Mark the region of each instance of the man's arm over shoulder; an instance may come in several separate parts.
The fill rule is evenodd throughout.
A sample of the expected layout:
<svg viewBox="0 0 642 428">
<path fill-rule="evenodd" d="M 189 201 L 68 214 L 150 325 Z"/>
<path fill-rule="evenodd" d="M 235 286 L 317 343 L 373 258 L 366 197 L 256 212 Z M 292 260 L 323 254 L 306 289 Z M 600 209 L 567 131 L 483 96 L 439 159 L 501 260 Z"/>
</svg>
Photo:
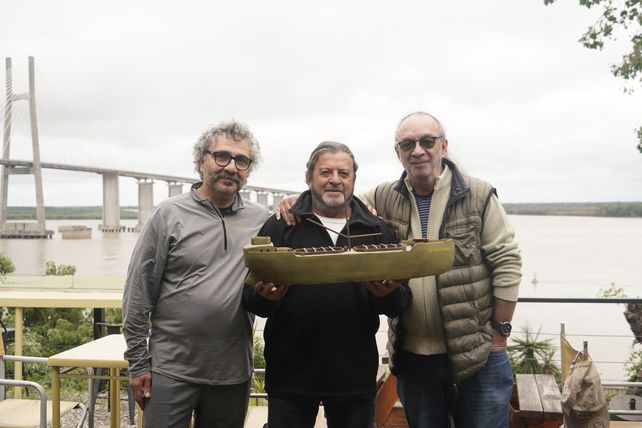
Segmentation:
<svg viewBox="0 0 642 428">
<path fill-rule="evenodd" d="M 495 297 L 509 301 L 517 302 L 519 285 L 521 281 L 521 273 L 522 261 L 519 248 L 515 239 L 515 232 L 509 221 L 505 211 L 494 194 L 490 199 L 485 213 L 481 240 L 481 244 L 485 259 L 492 271 L 494 293 Z"/>
<path fill-rule="evenodd" d="M 157 209 L 150 215 L 145 224 L 132 254 L 128 270 L 123 299 L 123 330 L 127 343 L 125 358 L 129 363 L 129 373 L 135 377 L 149 371 L 151 367 L 147 343 L 149 324 L 149 317 L 157 302 L 161 282 L 167 259 L 168 245 L 168 235 L 167 226 L 161 212 Z"/>
<path fill-rule="evenodd" d="M 370 208 L 375 208 L 375 197 L 376 187 L 370 189 L 365 192 L 360 194 L 357 196 L 364 204 Z"/>
</svg>

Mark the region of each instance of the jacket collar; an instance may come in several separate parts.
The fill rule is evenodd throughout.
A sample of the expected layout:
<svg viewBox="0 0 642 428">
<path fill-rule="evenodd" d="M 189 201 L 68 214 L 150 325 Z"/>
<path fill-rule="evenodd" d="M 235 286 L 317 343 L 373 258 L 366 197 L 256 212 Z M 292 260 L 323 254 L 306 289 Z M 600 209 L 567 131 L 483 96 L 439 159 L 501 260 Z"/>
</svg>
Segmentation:
<svg viewBox="0 0 642 428">
<path fill-rule="evenodd" d="M 469 186 L 466 183 L 464 176 L 457 167 L 454 162 L 446 158 L 442 158 L 442 164 L 448 166 L 451 172 L 451 186 L 448 204 L 450 204 L 464 197 L 470 190 Z M 395 190 L 397 191 L 407 198 L 411 196 L 408 188 L 405 183 L 407 175 L 405 169 L 396 185 Z"/>
<path fill-rule="evenodd" d="M 353 195 L 350 207 L 351 207 L 352 212 L 349 220 L 350 224 L 357 223 L 361 223 L 367 226 L 378 226 L 378 221 L 376 217 L 372 215 L 367 207 L 360 199 Z M 289 210 L 292 214 L 304 217 L 310 217 L 315 215 L 312 209 L 312 197 L 310 191 L 306 189 L 299 197 L 294 205 Z"/>
<path fill-rule="evenodd" d="M 208 197 L 201 198 L 196 191 L 196 190 L 202 186 L 203 182 L 201 180 L 200 182 L 194 183 L 191 187 L 191 193 L 194 200 L 201 205 L 205 206 L 207 208 L 213 208 L 217 211 L 220 211 L 212 202 L 210 198 Z M 230 209 L 231 212 L 234 213 L 244 208 L 243 200 L 238 191 L 235 196 L 235 199 Z"/>
</svg>

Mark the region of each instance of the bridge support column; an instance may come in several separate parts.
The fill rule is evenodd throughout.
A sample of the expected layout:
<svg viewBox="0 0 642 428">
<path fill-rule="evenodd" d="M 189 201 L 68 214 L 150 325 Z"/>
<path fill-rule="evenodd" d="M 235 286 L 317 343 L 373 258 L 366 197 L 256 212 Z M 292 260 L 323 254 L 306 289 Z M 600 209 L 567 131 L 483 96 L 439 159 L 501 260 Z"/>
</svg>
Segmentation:
<svg viewBox="0 0 642 428">
<path fill-rule="evenodd" d="M 276 194 L 277 193 L 273 194 L 273 210 L 276 210 L 278 206 L 282 201 L 284 198 L 284 194 L 280 193 Z"/>
<path fill-rule="evenodd" d="M 265 207 L 269 206 L 268 205 L 268 194 L 264 192 L 259 192 L 261 193 L 257 193 L 257 202 Z"/>
<path fill-rule="evenodd" d="M 153 202 L 153 181 L 145 179 L 140 179 L 138 182 L 138 225 L 142 226 L 154 207 Z"/>
<path fill-rule="evenodd" d="M 168 187 L 169 193 L 168 192 L 169 197 L 171 197 L 179 195 L 183 193 L 182 189 L 183 185 L 182 183 L 168 183 Z"/>
<path fill-rule="evenodd" d="M 250 201 L 250 191 L 246 190 L 242 190 L 239 192 L 242 198 L 242 199 Z"/>
<path fill-rule="evenodd" d="M 117 174 L 103 174 L 103 222 L 100 229 L 113 230 L 118 230 L 120 227 L 120 216 L 119 193 L 119 178 Z"/>
</svg>

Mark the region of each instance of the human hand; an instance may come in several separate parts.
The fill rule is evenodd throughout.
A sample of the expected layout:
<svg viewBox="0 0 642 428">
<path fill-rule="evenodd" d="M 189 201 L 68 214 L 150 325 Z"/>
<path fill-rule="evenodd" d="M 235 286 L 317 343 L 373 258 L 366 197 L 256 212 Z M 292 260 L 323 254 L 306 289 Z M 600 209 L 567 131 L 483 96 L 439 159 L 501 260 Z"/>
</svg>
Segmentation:
<svg viewBox="0 0 642 428">
<path fill-rule="evenodd" d="M 144 398 L 150 398 L 151 396 L 152 376 L 151 371 L 143 374 L 139 376 L 135 377 L 130 376 L 129 384 L 132 390 L 134 399 L 141 409 L 144 410 Z"/>
<path fill-rule="evenodd" d="M 362 282 L 363 286 L 367 288 L 371 293 L 378 297 L 384 297 L 388 295 L 398 288 L 399 288 L 402 282 L 397 280 L 384 280 L 382 281 L 376 281 Z"/>
<path fill-rule="evenodd" d="M 275 301 L 280 300 L 286 293 L 288 289 L 289 285 L 277 285 L 273 283 L 265 283 L 262 281 L 260 281 L 255 284 L 255 290 L 259 295 L 268 300 Z"/>
<path fill-rule="evenodd" d="M 297 225 L 298 221 L 297 217 L 288 211 L 295 203 L 298 199 L 299 195 L 290 195 L 283 199 L 279 204 L 275 211 L 275 215 L 277 220 L 283 219 L 288 226 Z"/>
</svg>

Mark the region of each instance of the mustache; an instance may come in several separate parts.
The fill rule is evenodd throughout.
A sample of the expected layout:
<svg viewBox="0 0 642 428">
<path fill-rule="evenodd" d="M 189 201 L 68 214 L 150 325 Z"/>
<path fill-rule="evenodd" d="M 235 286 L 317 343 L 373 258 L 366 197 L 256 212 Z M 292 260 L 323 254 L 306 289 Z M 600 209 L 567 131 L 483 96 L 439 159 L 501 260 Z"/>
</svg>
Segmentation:
<svg viewBox="0 0 642 428">
<path fill-rule="evenodd" d="M 241 182 L 238 176 L 223 172 L 217 174 L 212 177 L 214 183 L 215 182 L 221 180 L 228 180 L 233 182 L 240 186 Z"/>
<path fill-rule="evenodd" d="M 325 187 L 324 190 L 329 191 L 327 190 L 334 191 L 339 191 L 343 192 L 345 191 L 342 185 L 329 185 Z"/>
</svg>

